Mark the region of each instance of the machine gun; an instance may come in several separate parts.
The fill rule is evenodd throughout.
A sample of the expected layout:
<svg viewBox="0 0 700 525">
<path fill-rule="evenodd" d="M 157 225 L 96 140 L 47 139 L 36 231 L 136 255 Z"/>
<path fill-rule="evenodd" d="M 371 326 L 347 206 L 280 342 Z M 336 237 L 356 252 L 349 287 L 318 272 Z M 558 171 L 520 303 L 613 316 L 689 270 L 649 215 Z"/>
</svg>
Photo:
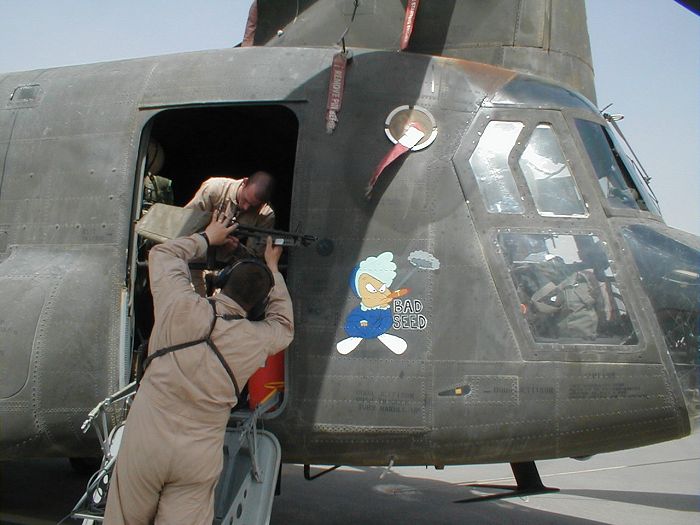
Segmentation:
<svg viewBox="0 0 700 525">
<path fill-rule="evenodd" d="M 152 206 L 136 224 L 136 232 L 142 237 L 158 243 L 204 230 L 211 220 L 211 213 L 195 209 L 186 209 L 161 203 L 157 203 Z M 231 234 L 244 242 L 249 238 L 255 239 L 259 242 L 265 243 L 268 236 L 272 237 L 274 245 L 291 247 L 292 246 L 309 246 L 318 240 L 316 236 L 279 230 L 261 228 L 239 224 Z"/>
<path fill-rule="evenodd" d="M 187 209 L 156 202 L 143 216 L 136 224 L 136 233 L 145 240 L 158 243 L 204 230 L 211 220 L 211 212 L 207 212 L 196 209 Z M 247 239 L 254 239 L 257 243 L 264 244 L 268 236 L 272 237 L 273 245 L 289 247 L 302 246 L 306 248 L 318 240 L 316 236 L 238 224 L 238 227 L 230 234 L 241 241 L 240 245 L 246 250 L 250 252 L 250 248 L 246 246 Z M 189 262 L 190 270 L 205 270 L 220 269 L 224 264 L 216 259 L 216 250 L 208 250 L 206 260 L 202 262 Z M 320 254 L 330 254 L 333 249 L 333 244 L 329 239 L 318 241 L 317 250 Z M 143 261 L 140 265 L 145 266 L 147 262 Z"/>
<path fill-rule="evenodd" d="M 285 247 L 300 246 L 307 247 L 317 241 L 317 237 L 312 235 L 288 232 L 280 230 L 261 228 L 246 225 L 238 224 L 237 228 L 231 234 L 238 238 L 243 242 L 247 239 L 252 238 L 261 243 L 265 243 L 268 236 L 272 237 L 272 244 L 276 246 L 287 246 Z"/>
</svg>

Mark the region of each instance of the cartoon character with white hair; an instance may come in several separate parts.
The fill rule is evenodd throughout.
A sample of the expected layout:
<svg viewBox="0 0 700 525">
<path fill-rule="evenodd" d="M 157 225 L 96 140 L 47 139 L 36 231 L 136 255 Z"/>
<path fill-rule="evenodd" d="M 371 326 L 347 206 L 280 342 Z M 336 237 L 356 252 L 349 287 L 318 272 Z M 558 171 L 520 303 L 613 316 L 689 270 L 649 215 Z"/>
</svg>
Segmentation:
<svg viewBox="0 0 700 525">
<path fill-rule="evenodd" d="M 350 278 L 350 285 L 353 292 L 361 299 L 361 304 L 348 315 L 344 327 L 348 337 L 336 344 L 338 352 L 345 355 L 353 351 L 363 339 L 377 339 L 393 352 L 398 355 L 403 354 L 408 346 L 405 340 L 400 337 L 385 333 L 392 327 L 393 321 L 391 306 L 392 300 L 407 294 L 410 290 L 405 288 L 393 292 L 389 289 L 396 276 L 396 265 L 393 261 L 393 253 L 385 252 L 376 257 L 369 257 L 361 262 L 353 271 Z"/>
</svg>

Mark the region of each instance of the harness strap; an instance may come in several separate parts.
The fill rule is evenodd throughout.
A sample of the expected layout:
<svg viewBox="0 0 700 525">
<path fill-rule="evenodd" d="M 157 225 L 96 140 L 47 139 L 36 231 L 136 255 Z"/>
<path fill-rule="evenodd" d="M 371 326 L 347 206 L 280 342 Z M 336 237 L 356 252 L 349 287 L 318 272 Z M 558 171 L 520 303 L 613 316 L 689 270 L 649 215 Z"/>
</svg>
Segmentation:
<svg viewBox="0 0 700 525">
<path fill-rule="evenodd" d="M 548 314 L 559 312 L 562 308 L 558 305 L 551 305 L 542 301 L 546 297 L 558 292 L 561 291 L 561 287 L 550 281 L 534 293 L 531 298 L 531 301 L 537 311 Z"/>
<path fill-rule="evenodd" d="M 236 397 L 238 400 L 240 397 L 240 390 L 234 374 L 223 356 L 213 341 L 209 337 L 206 341 L 209 346 L 219 360 L 229 376 L 233 385 Z"/>
<path fill-rule="evenodd" d="M 208 337 L 200 339 L 167 347 L 161 349 L 148 356 L 144 362 L 143 366 L 145 370 L 151 362 L 152 360 L 156 358 L 178 350 L 206 342 L 210 339 Z"/>
<path fill-rule="evenodd" d="M 233 314 L 218 314 L 217 317 L 222 319 L 226 321 L 236 320 L 240 320 L 246 318 L 244 317 L 239 315 Z"/>
<path fill-rule="evenodd" d="M 214 314 L 212 319 L 207 337 L 184 343 L 160 349 L 147 357 L 143 364 L 143 370 L 144 372 L 153 359 L 175 351 L 197 345 L 202 343 L 206 343 L 214 353 L 224 368 L 232 382 L 237 400 L 240 396 L 240 390 L 234 374 L 223 356 L 211 338 L 217 319 L 221 318 L 227 321 L 244 319 L 239 315 L 233 315 L 227 314 L 221 315 L 217 315 L 215 301 L 211 298 L 207 299 L 211 306 Z M 140 383 L 140 377 L 137 382 Z"/>
<path fill-rule="evenodd" d="M 580 283 L 586 283 L 591 289 L 593 286 L 585 274 L 579 271 L 570 275 L 557 285 L 550 281 L 534 293 L 531 298 L 532 303 L 539 312 L 544 313 L 554 313 L 562 310 L 562 306 L 546 304 L 543 299 L 556 293 L 560 293 L 570 289 L 585 306 L 589 307 L 595 304 L 595 299 L 590 295 L 587 297 L 579 292 L 576 287 Z"/>
<path fill-rule="evenodd" d="M 216 305 L 214 299 L 208 297 L 208 300 L 213 310 L 214 316 L 208 338 L 205 340 L 221 363 L 229 376 L 234 387 L 235 395 L 238 400 L 240 397 L 240 390 L 234 374 L 223 356 L 211 338 L 214 326 L 218 317 L 219 317 L 216 311 Z M 237 318 L 243 318 L 239 316 L 220 316 L 222 317 Z"/>
</svg>

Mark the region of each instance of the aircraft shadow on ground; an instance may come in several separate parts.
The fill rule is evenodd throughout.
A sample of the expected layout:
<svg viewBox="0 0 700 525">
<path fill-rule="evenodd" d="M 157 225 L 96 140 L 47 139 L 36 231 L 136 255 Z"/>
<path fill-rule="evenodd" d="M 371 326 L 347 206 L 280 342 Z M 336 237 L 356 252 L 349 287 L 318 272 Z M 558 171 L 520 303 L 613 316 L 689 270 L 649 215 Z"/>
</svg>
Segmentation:
<svg viewBox="0 0 700 525">
<path fill-rule="evenodd" d="M 458 500 L 495 493 L 487 489 L 471 489 L 454 483 L 406 477 L 391 473 L 380 479 L 384 468 L 363 468 L 350 471 L 338 470 L 311 482 L 304 480 L 302 467 L 298 465 L 285 465 L 283 469 L 282 494 L 275 499 L 270 525 L 293 524 L 315 525 L 342 524 L 384 525 L 397 522 L 438 525 L 460 523 L 538 525 L 550 524 L 565 525 L 596 525 L 602 522 L 533 509 L 522 505 L 523 500 L 516 498 L 520 505 L 503 500 L 463 504 L 453 503 Z"/>
<path fill-rule="evenodd" d="M 83 493 L 90 477 L 90 474 L 78 474 L 71 467 L 67 459 L 34 459 L 0 462 L 2 486 L 0 490 L 0 514 L 9 515 L 56 522 L 68 514 Z M 0 516 L 0 523 L 4 522 Z"/>
<path fill-rule="evenodd" d="M 692 512 L 700 513 L 700 496 L 688 494 L 660 493 L 627 491 L 586 489 L 578 489 L 576 490 L 562 490 L 561 495 L 570 495 L 645 506 L 675 511 Z"/>
<path fill-rule="evenodd" d="M 603 522 L 531 508 L 519 498 L 463 504 L 453 503 L 458 500 L 498 493 L 493 490 L 472 488 L 456 483 L 402 476 L 391 472 L 380 478 L 387 469 L 372 467 L 335 471 L 311 482 L 304 480 L 302 465 L 284 465 L 282 473 L 282 494 L 276 497 L 273 506 L 271 525 L 330 525 L 343 524 L 383 525 L 400 521 L 415 524 L 429 523 L 435 525 L 460 523 L 538 525 L 598 525 Z M 0 463 L 3 481 L 0 499 L 2 514 L 57 521 L 68 513 L 81 494 L 89 476 L 76 474 L 65 459 L 12 461 Z M 690 495 L 608 490 L 564 489 L 557 495 L 541 496 L 548 498 L 576 496 L 684 512 L 700 512 L 700 496 Z M 540 496 L 530 496 L 532 501 Z M 321 470 L 314 469 L 312 475 Z"/>
</svg>

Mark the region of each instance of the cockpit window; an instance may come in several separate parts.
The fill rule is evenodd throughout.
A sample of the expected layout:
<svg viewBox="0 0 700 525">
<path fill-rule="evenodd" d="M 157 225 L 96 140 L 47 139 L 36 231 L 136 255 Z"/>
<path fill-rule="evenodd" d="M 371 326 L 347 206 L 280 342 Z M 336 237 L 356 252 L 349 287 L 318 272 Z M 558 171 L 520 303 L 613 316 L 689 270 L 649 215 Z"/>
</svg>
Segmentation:
<svg viewBox="0 0 700 525">
<path fill-rule="evenodd" d="M 651 211 L 656 214 L 660 214 L 654 198 L 650 195 L 646 187 L 633 166 L 627 164 L 621 154 L 613 139 L 600 124 L 582 119 L 575 119 L 576 125 L 597 176 L 601 188 L 606 199 L 611 206 L 618 208 L 640 209 L 646 211 Z"/>
<path fill-rule="evenodd" d="M 519 161 L 520 168 L 525 178 L 538 211 L 541 215 L 550 216 L 586 216 L 586 209 L 578 189 L 566 161 L 558 140 L 550 124 L 542 123 L 535 128 Z"/>
<path fill-rule="evenodd" d="M 475 174 L 478 185 L 487 210 L 492 213 L 499 213 L 520 214 L 524 212 L 519 192 L 509 165 L 509 155 L 515 144 L 524 124 L 520 122 L 500 121 L 493 121 L 488 124 L 481 137 L 477 146 L 469 160 L 471 168 Z"/>
<path fill-rule="evenodd" d="M 498 234 L 498 242 L 517 290 L 521 313 L 527 321 L 535 341 L 539 343 L 633 345 L 638 342 L 626 306 L 616 282 L 604 244 L 597 236 L 585 234 L 577 235 L 564 234 L 516 233 L 507 232 Z"/>
<path fill-rule="evenodd" d="M 633 225 L 623 229 L 623 236 L 630 247 L 639 271 L 641 282 L 650 300 L 682 387 L 691 418 L 696 421 L 700 415 L 700 251 L 697 244 L 693 246 L 675 240 L 646 226 Z"/>
</svg>

